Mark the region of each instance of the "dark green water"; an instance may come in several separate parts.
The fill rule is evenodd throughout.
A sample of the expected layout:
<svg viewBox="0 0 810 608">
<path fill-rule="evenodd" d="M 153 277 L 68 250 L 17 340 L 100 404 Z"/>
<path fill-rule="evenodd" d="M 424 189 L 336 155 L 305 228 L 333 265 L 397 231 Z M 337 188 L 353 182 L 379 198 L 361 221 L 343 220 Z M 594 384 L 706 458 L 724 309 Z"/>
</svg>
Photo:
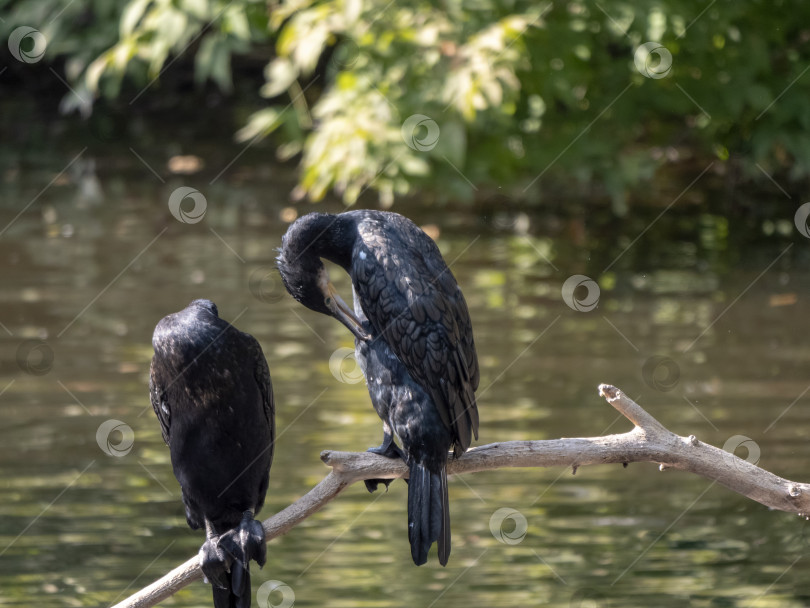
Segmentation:
<svg viewBox="0 0 810 608">
<path fill-rule="evenodd" d="M 331 354 L 353 343 L 342 325 L 295 305 L 269 270 L 286 223 L 280 219 L 290 177 L 288 169 L 232 173 L 211 185 L 214 174 L 158 179 L 126 151 L 103 161 L 98 199 L 87 197 L 93 183 L 70 172 L 42 191 L 78 149 L 51 166 L 5 171 L 0 197 L 0 409 L 0 606 L 107 606 L 147 584 L 195 553 L 203 537 L 187 528 L 167 452 L 149 404 L 147 385 L 152 331 L 159 318 L 200 296 L 215 300 L 222 316 L 261 340 L 273 374 L 280 432 L 264 516 L 288 505 L 328 473 L 318 457 L 322 449 L 360 450 L 379 442 L 381 428 L 362 383 L 340 383 L 329 369 Z M 810 314 L 810 243 L 792 225 L 796 204 L 774 198 L 724 214 L 690 203 L 676 204 L 657 219 L 671 199 L 632 212 L 624 221 L 586 208 L 566 215 L 397 207 L 420 223 L 438 226 L 438 243 L 469 300 L 481 365 L 481 442 L 599 435 L 631 428 L 595 392 L 600 381 L 620 386 L 675 432 L 721 446 L 735 434 L 752 438 L 762 466 L 788 478 L 806 480 L 810 451 Z M 521 469 L 482 473 L 451 479 L 453 551 L 448 567 L 412 565 L 407 544 L 404 483 L 394 483 L 387 494 L 370 495 L 358 484 L 286 536 L 270 542 L 266 568 L 254 572 L 254 592 L 264 581 L 281 580 L 293 589 L 296 606 L 639 606 L 810 606 L 810 528 L 796 516 L 772 511 L 698 477 L 636 464 L 579 469 Z M 573 274 L 588 275 L 602 286 L 597 308 L 578 313 L 564 303 L 560 287 Z M 171 216 L 167 203 L 173 190 L 184 185 L 200 189 L 208 200 L 200 222 L 186 225 Z M 134 443 L 120 455 L 107 455 L 96 440 L 99 426 L 113 418 L 132 428 Z M 494 512 L 513 508 L 526 523 L 526 537 L 513 544 L 502 542 L 490 531 Z M 197 582 L 166 605 L 210 606 L 209 588 Z M 652 374 L 642 371 L 654 355 L 670 358 Z M 111 447 L 128 443 L 119 430 L 110 435 Z M 759 219 L 759 205 L 769 204 L 771 220 Z M 348 296 L 348 281 L 338 275 L 337 285 Z M 515 534 L 508 519 L 503 533 Z"/>
</svg>

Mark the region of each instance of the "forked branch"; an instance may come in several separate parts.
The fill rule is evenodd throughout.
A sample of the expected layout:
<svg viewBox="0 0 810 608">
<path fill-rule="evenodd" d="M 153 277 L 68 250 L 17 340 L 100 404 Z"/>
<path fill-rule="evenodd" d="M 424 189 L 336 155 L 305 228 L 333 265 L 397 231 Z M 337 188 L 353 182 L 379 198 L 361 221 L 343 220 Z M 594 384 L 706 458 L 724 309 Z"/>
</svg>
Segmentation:
<svg viewBox="0 0 810 608">
<path fill-rule="evenodd" d="M 450 460 L 447 467 L 449 475 L 505 468 L 567 466 L 575 468 L 587 465 L 638 462 L 655 462 L 666 468 L 681 469 L 715 481 L 738 493 L 773 509 L 801 514 L 810 513 L 810 484 L 789 481 L 773 474 L 724 450 L 701 442 L 692 435 L 686 437 L 676 436 L 616 387 L 601 384 L 598 392 L 618 411 L 635 425 L 629 432 L 599 437 L 528 441 L 514 441 L 491 444 L 473 448 L 459 458 Z M 335 498 L 350 485 L 365 479 L 407 477 L 408 469 L 404 462 L 369 453 L 323 451 L 320 458 L 332 469 L 323 480 L 297 501 L 263 522 L 267 541 L 287 532 Z M 118 604 L 113 608 L 145 608 L 153 606 L 202 576 L 196 555 L 161 578 Z"/>
</svg>

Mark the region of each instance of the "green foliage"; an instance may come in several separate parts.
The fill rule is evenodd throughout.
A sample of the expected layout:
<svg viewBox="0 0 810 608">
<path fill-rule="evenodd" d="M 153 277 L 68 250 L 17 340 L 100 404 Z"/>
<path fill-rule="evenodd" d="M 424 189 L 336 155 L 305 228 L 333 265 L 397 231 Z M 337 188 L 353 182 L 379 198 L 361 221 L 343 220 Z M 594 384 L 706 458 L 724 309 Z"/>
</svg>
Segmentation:
<svg viewBox="0 0 810 608">
<path fill-rule="evenodd" d="M 378 3 L 338 2 L 303 2 L 283 4 L 274 10 L 271 24 L 278 35 L 276 46 L 277 56 L 269 65 L 263 94 L 271 98 L 287 88 L 293 100 L 294 112 L 256 113 L 238 136 L 244 139 L 270 133 L 285 123 L 294 122 L 299 134 L 287 149 L 291 152 L 303 151 L 301 193 L 317 201 L 332 187 L 350 204 L 369 186 L 378 191 L 385 205 L 434 174 L 436 165 L 466 166 L 469 135 L 508 127 L 519 99 L 518 69 L 529 67 L 521 34 L 539 23 L 542 6 L 523 13 L 496 14 L 491 11 L 440 10 L 428 2 L 408 5 Z M 311 109 L 295 106 L 302 95 L 298 82 L 315 83 L 324 79 L 323 91 Z M 431 120 L 437 128 L 438 140 L 425 142 Z M 425 119 L 408 129 L 408 117 L 421 114 Z M 326 67 L 318 72 L 318 59 L 326 53 L 329 57 Z M 465 178 L 465 182 L 458 193 L 470 191 Z M 288 127 L 284 133 L 297 133 Z"/>
<path fill-rule="evenodd" d="M 92 0 L 65 2 L 61 0 L 40 0 L 36 2 L 23 2 L 11 0 L 0 0 L 0 35 L 5 43 L 12 31 L 19 26 L 27 26 L 34 27 L 44 35 L 47 41 L 48 56 L 52 58 L 63 56 L 69 57 L 70 61 L 83 68 L 102 51 L 116 41 L 117 24 L 122 12 L 121 3 Z M 70 75 L 76 69 L 68 69 Z"/>
<path fill-rule="evenodd" d="M 69 2 L 62 0 L 39 0 L 35 2 L 23 2 L 11 0 L 0 0 L 0 36 L 5 44 L 12 31 L 21 26 L 33 27 L 43 34 L 47 43 L 46 60 L 66 59 L 65 70 L 69 80 L 77 82 L 90 64 L 100 53 L 115 43 L 117 39 L 117 25 L 122 13 L 122 3 L 103 0 L 88 0 Z"/>
<path fill-rule="evenodd" d="M 265 3 L 247 0 L 236 2 L 201 0 L 131 0 L 126 6 L 120 20 L 118 41 L 115 45 L 96 58 L 88 68 L 85 79 L 89 90 L 113 96 L 118 93 L 122 77 L 129 75 L 142 85 L 158 80 L 163 70 L 185 52 L 195 53 L 195 79 L 199 84 L 211 79 L 224 93 L 232 90 L 231 60 L 233 55 L 245 54 L 256 44 L 264 43 L 269 39 L 267 10 Z"/>
<path fill-rule="evenodd" d="M 336 0 L 292 2 L 275 8 L 271 24 L 277 37 L 277 57 L 269 64 L 264 95 L 274 97 L 286 88 L 295 102 L 301 94 L 298 84 L 320 76 L 328 82 L 308 116 L 304 111 L 256 114 L 240 135 L 245 138 L 268 133 L 285 123 L 293 123 L 290 152 L 303 151 L 301 189 L 316 200 L 333 186 L 350 204 L 364 188 L 375 187 L 385 200 L 427 180 L 451 196 L 470 196 L 475 185 L 508 185 L 523 196 L 544 176 L 602 183 L 618 209 L 624 209 L 628 186 L 648 180 L 666 159 L 693 155 L 702 168 L 712 161 L 740 163 L 749 176 L 764 177 L 756 164 L 795 180 L 810 174 L 810 139 L 806 135 L 810 106 L 804 102 L 810 89 L 810 77 L 801 81 L 808 57 L 800 14 L 810 17 L 810 6 L 797 2 L 708 4 L 703 1 L 525 3 L 442 4 L 389 5 L 383 0 L 367 3 Z M 413 113 L 434 119 L 442 132 L 435 148 L 422 152 L 402 143 L 413 134 L 398 132 Z M 635 50 L 647 41 L 658 41 L 672 60 L 671 70 L 664 78 L 655 78 L 656 53 L 647 58 L 649 70 L 635 66 Z M 325 72 L 316 74 L 317 59 L 331 46 L 333 54 Z"/>
<path fill-rule="evenodd" d="M 301 157 L 299 195 L 318 200 L 334 189 L 350 204 L 367 189 L 377 191 L 385 204 L 416 187 L 428 188 L 446 198 L 470 198 L 477 189 L 504 187 L 510 196 L 527 197 L 546 181 L 601 184 L 619 210 L 625 208 L 628 188 L 651 179 L 658 167 L 672 160 L 686 160 L 697 173 L 714 161 L 716 170 L 733 163 L 735 175 L 767 181 L 764 172 L 787 184 L 810 177 L 810 118 L 807 32 L 810 4 L 797 0 L 738 2 L 731 0 L 615 0 L 544 3 L 495 0 L 402 3 L 383 0 L 294 0 L 276 5 L 247 0 L 130 0 L 120 13 L 99 1 L 70 3 L 64 13 L 92 12 L 97 33 L 87 45 L 88 33 L 62 17 L 45 32 L 55 51 L 69 57 L 68 77 L 94 94 L 117 95 L 124 76 L 145 87 L 181 55 L 193 56 L 196 82 L 212 81 L 225 92 L 232 90 L 231 62 L 239 55 L 276 48 L 268 61 L 262 93 L 269 105 L 255 112 L 236 136 L 248 142 L 273 134 L 280 158 Z M 13 23 L 44 23 L 63 3 L 15 3 L 5 29 Z M 102 52 L 98 44 L 111 39 L 109 23 L 115 19 L 115 43 Z M 639 49 L 647 42 L 662 47 L 646 54 Z"/>
</svg>

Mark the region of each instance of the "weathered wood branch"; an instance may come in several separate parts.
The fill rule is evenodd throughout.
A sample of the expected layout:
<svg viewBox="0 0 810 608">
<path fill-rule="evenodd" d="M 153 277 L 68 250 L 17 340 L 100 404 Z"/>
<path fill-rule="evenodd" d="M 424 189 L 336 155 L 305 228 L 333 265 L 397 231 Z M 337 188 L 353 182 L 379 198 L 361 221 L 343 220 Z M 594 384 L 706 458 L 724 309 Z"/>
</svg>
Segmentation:
<svg viewBox="0 0 810 608">
<path fill-rule="evenodd" d="M 728 452 L 697 440 L 694 435 L 682 437 L 671 432 L 616 387 L 602 384 L 598 392 L 618 411 L 635 425 L 631 432 L 592 438 L 567 438 L 552 440 L 502 442 L 473 448 L 458 459 L 451 459 L 448 465 L 448 475 L 477 472 L 502 468 L 568 466 L 576 470 L 579 466 L 614 463 L 645 462 L 659 463 L 661 467 L 684 470 L 715 481 L 738 493 L 773 509 L 801 514 L 810 513 L 810 484 L 786 480 Z M 263 522 L 267 541 L 287 532 L 331 501 L 352 483 L 371 478 L 403 478 L 409 471 L 403 462 L 368 453 L 323 451 L 320 459 L 333 469 L 323 480 L 297 501 Z M 161 578 L 118 604 L 113 608 L 147 608 L 155 605 L 202 576 L 196 555 Z"/>
</svg>

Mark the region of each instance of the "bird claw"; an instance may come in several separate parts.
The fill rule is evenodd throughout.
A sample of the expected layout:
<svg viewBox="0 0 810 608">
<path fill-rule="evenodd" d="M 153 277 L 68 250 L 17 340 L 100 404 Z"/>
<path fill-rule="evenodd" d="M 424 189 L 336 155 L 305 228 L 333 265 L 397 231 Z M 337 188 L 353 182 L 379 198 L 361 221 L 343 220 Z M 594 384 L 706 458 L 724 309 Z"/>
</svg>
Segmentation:
<svg viewBox="0 0 810 608">
<path fill-rule="evenodd" d="M 368 448 L 366 452 L 377 454 L 389 458 L 402 460 L 408 462 L 405 454 L 387 431 L 384 435 L 383 443 L 379 446 Z M 367 490 L 371 493 L 377 491 L 379 484 L 384 484 L 387 492 L 393 479 L 381 479 L 372 479 L 364 480 Z"/>
<path fill-rule="evenodd" d="M 228 579 L 227 574 L 231 574 L 231 580 L 236 596 L 240 595 L 239 590 L 243 578 L 242 572 L 248 570 L 249 560 L 254 559 L 261 568 L 266 562 L 266 551 L 265 534 L 262 524 L 254 519 L 251 511 L 246 511 L 239 526 L 220 535 L 210 537 L 202 546 L 199 553 L 203 573 L 210 582 L 220 588 L 227 588 Z"/>
<path fill-rule="evenodd" d="M 399 459 L 407 461 L 405 454 L 393 440 L 390 440 L 379 446 L 368 448 L 366 452 L 377 454 L 388 458 Z"/>
<path fill-rule="evenodd" d="M 371 494 L 377 491 L 379 484 L 384 484 L 387 493 L 390 484 L 394 479 L 383 479 L 379 478 L 377 479 L 372 479 L 364 480 L 365 485 L 367 489 Z"/>
<path fill-rule="evenodd" d="M 200 563 L 205 579 L 213 585 L 221 589 L 228 589 L 228 580 L 227 575 L 230 571 L 231 567 L 232 559 L 219 545 L 220 536 L 214 536 L 205 541 L 201 547 L 199 553 Z"/>
<path fill-rule="evenodd" d="M 266 553 L 265 534 L 262 524 L 254 519 L 252 513 L 246 511 L 239 526 L 220 535 L 220 545 L 231 557 L 233 561 L 238 561 L 246 570 L 250 559 L 255 560 L 262 568 L 266 561 Z"/>
</svg>

